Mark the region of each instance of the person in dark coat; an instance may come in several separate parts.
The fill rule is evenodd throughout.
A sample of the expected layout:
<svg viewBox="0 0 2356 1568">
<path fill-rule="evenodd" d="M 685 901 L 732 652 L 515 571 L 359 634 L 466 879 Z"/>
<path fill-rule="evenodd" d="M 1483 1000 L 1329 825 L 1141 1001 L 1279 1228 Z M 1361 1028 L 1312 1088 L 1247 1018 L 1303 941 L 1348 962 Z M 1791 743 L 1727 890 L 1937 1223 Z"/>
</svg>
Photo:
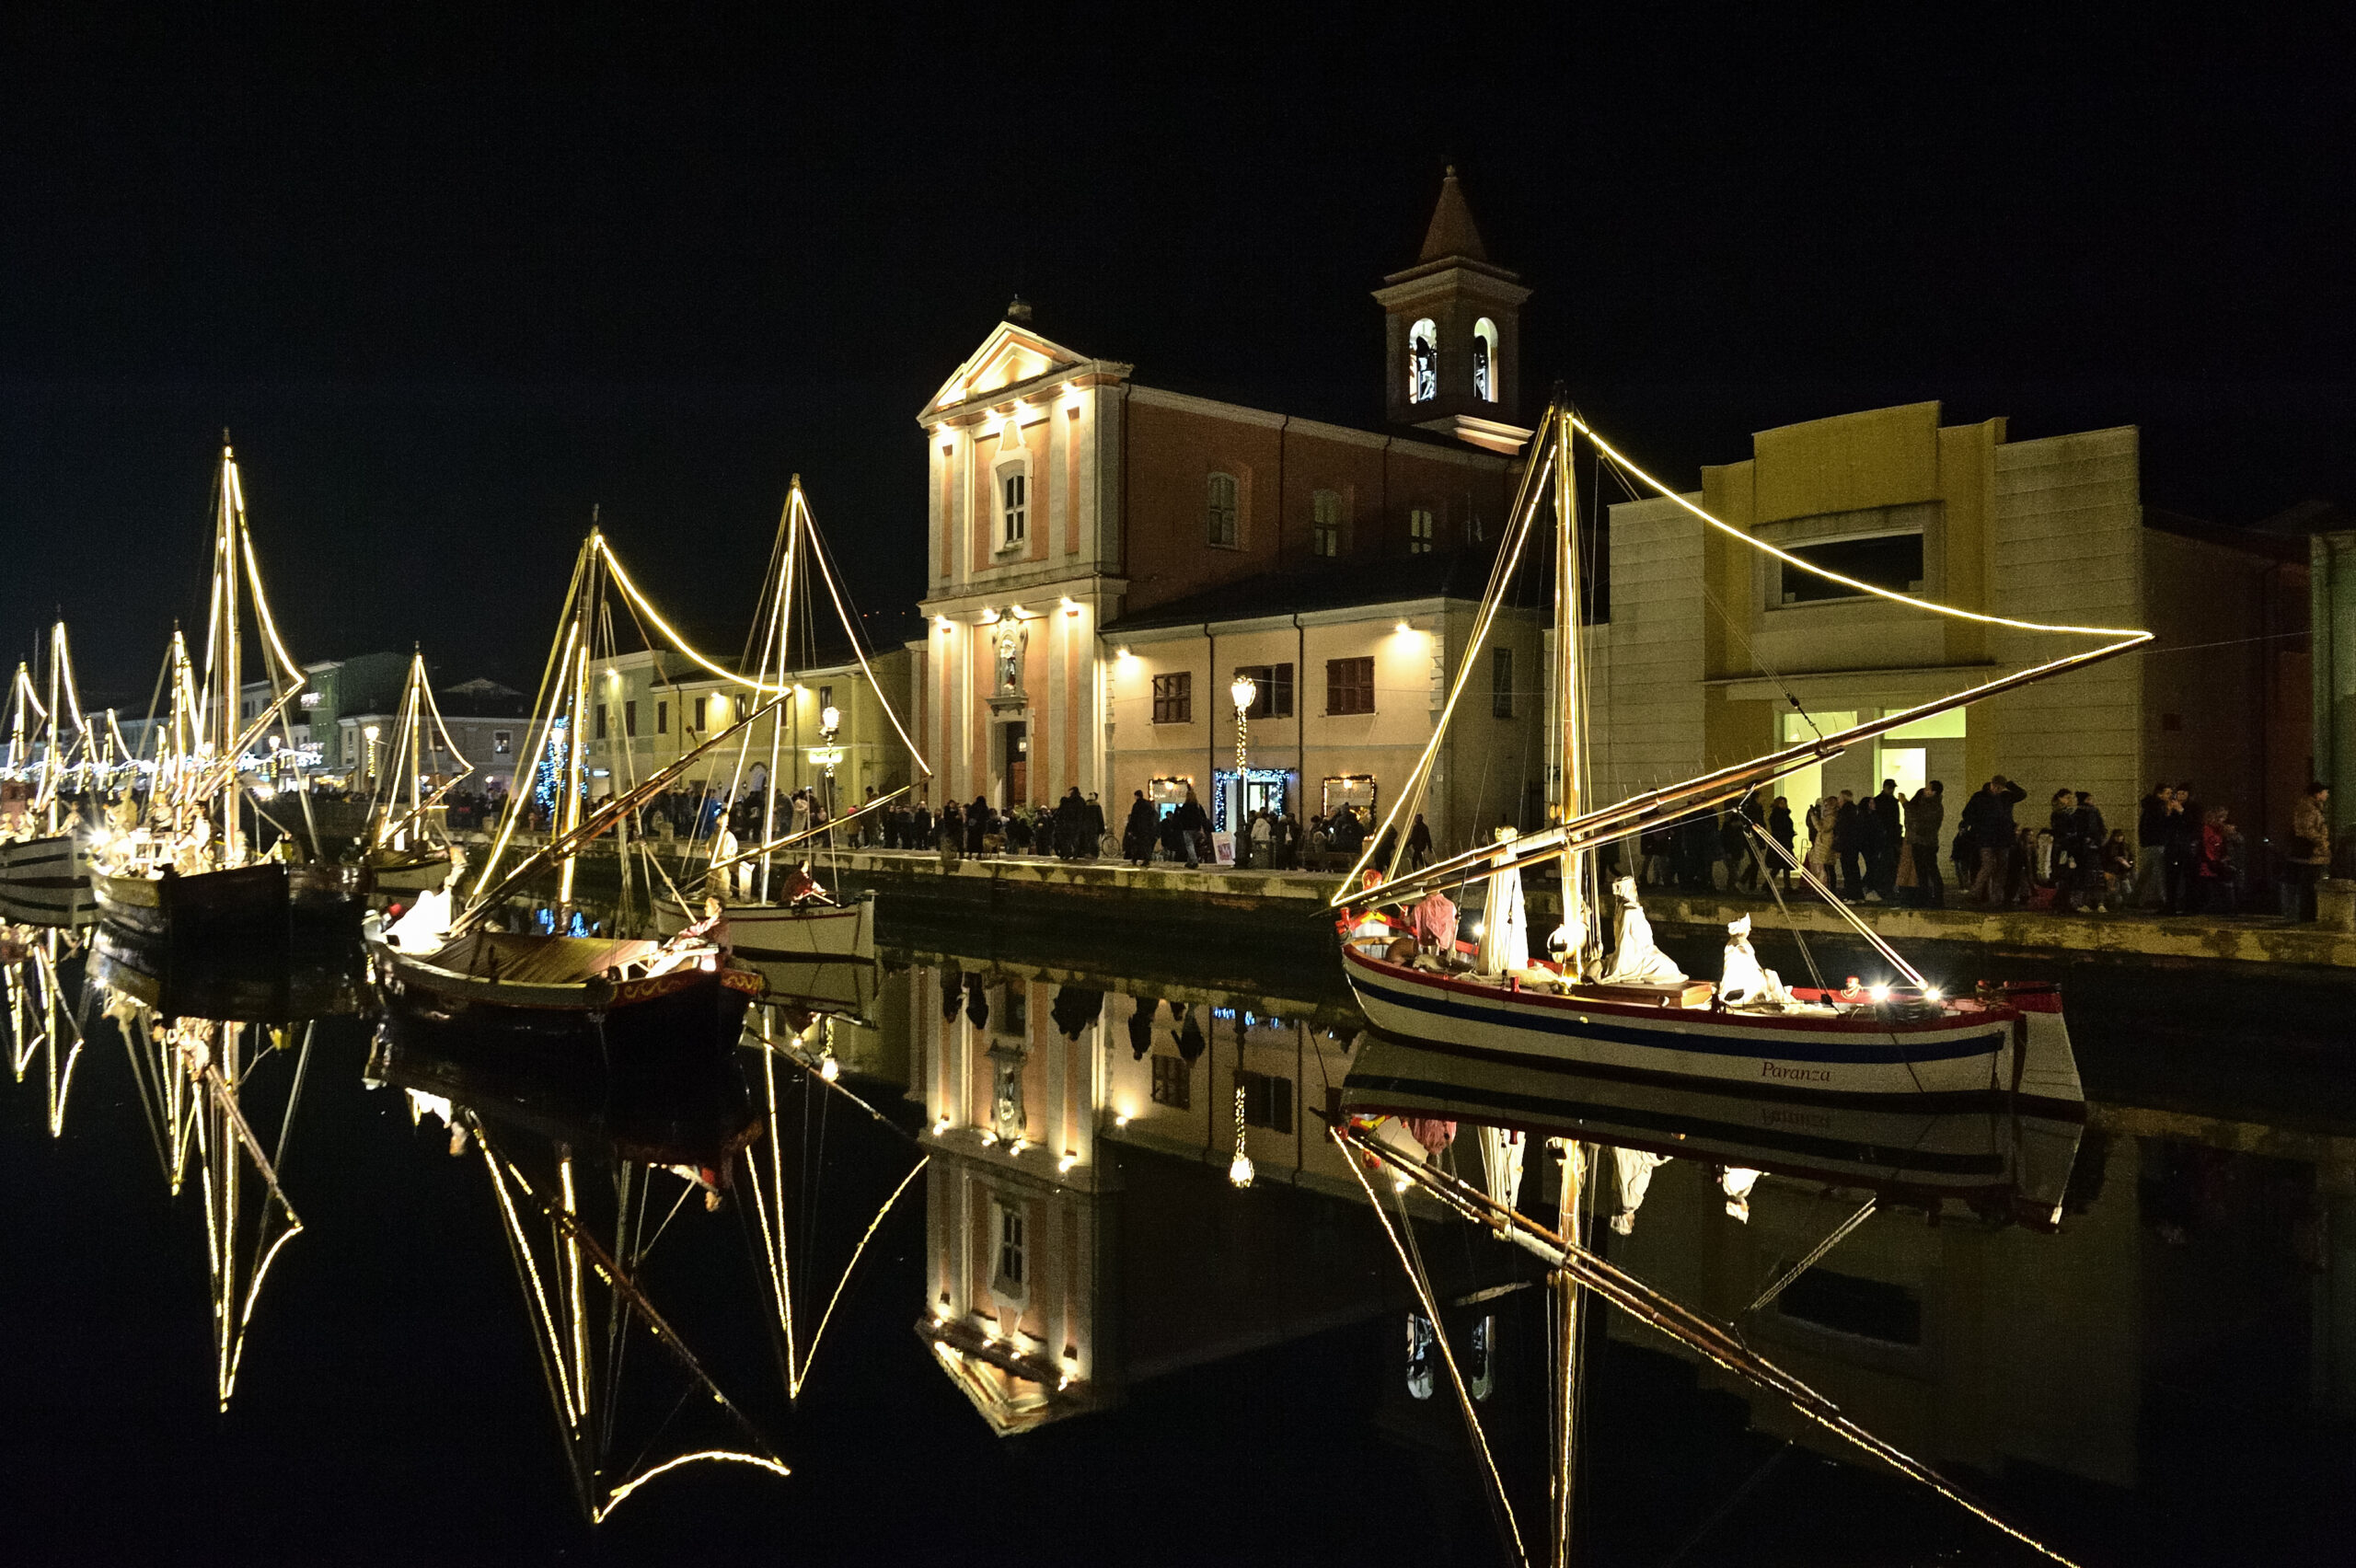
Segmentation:
<svg viewBox="0 0 2356 1568">
<path fill-rule="evenodd" d="M 1106 827 L 1103 807 L 1092 791 L 1083 801 L 1079 818 L 1079 841 L 1075 847 L 1075 859 L 1092 859 L 1099 856 Z"/>
<path fill-rule="evenodd" d="M 2075 791 L 2073 816 L 2073 838 L 2076 860 L 2070 886 L 2088 909 L 2098 909 L 2102 905 L 2106 883 L 2103 852 L 2108 836 L 2107 824 L 2089 790 Z"/>
<path fill-rule="evenodd" d="M 2193 882 L 2202 857 L 2204 813 L 2194 796 L 2192 784 L 2188 781 L 2173 789 L 2164 824 L 2164 913 L 2170 915 L 2191 913 L 2200 891 Z"/>
<path fill-rule="evenodd" d="M 1787 799 L 1777 795 L 1768 814 L 1767 830 L 1769 836 L 1785 854 L 1796 859 L 1796 830 Z M 1787 892 L 1791 886 L 1791 872 L 1788 864 L 1778 864 L 1784 887 Z"/>
<path fill-rule="evenodd" d="M 1838 891 L 1842 899 L 1854 903 L 1861 901 L 1864 894 L 1863 857 L 1867 831 L 1865 813 L 1854 801 L 1852 791 L 1842 790 L 1833 824 L 1833 846 L 1839 870 Z"/>
<path fill-rule="evenodd" d="M 2132 907 L 2154 911 L 2162 906 L 2165 897 L 2166 852 L 2173 790 L 2164 783 L 2155 783 L 2151 791 L 2139 801 Z"/>
<path fill-rule="evenodd" d="M 1979 852 L 1980 865 L 1969 896 L 1985 905 L 2001 905 L 2008 901 L 2016 834 L 2013 807 L 2027 797 L 2025 788 L 1997 774 L 1971 802 L 1969 828 L 1972 845 Z"/>
<path fill-rule="evenodd" d="M 1189 870 L 1197 869 L 1206 847 L 1209 828 L 1208 818 L 1193 789 L 1189 785 L 1180 804 L 1171 815 L 1171 824 L 1179 840 L 1179 847 Z"/>
<path fill-rule="evenodd" d="M 1916 879 L 1914 907 L 1944 908 L 1944 882 L 1940 868 L 1940 842 L 1945 821 L 1943 781 L 1934 779 L 1905 802 L 1903 821 L 1904 852 L 1912 858 Z"/>
<path fill-rule="evenodd" d="M 2074 873 L 2080 852 L 2077 835 L 2074 792 L 2066 789 L 2057 791 L 2050 801 L 2048 829 L 2051 841 L 2050 881 L 2054 890 L 2052 906 L 2054 913 L 2068 913 L 2071 908 L 2071 894 L 2075 884 Z"/>
<path fill-rule="evenodd" d="M 1885 779 L 1880 791 L 1868 805 L 1875 830 L 1868 862 L 1868 886 L 1885 902 L 1895 902 L 1898 860 L 1904 844 L 1902 822 L 1903 810 L 1894 779 Z"/>
<path fill-rule="evenodd" d="M 1411 871 L 1421 870 L 1429 862 L 1433 847 L 1433 836 L 1424 817 L 1419 812 L 1415 817 L 1407 838 L 1408 868 Z"/>
<path fill-rule="evenodd" d="M 1125 824 L 1123 835 L 1123 851 L 1126 859 L 1142 868 L 1151 859 L 1157 831 L 1156 813 L 1140 789 L 1133 792 L 1133 802 Z"/>
</svg>

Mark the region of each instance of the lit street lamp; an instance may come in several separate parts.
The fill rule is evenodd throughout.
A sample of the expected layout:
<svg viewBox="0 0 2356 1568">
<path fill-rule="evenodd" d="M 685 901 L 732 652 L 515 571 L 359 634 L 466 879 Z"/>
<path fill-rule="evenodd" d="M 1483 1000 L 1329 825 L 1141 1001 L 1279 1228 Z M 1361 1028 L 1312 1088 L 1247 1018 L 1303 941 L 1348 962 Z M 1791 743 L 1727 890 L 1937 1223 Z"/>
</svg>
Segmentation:
<svg viewBox="0 0 2356 1568">
<path fill-rule="evenodd" d="M 1246 780 L 1248 714 L 1257 696 L 1256 682 L 1249 675 L 1239 674 L 1230 684 L 1230 692 L 1236 716 L 1236 823 L 1240 832 L 1243 830 L 1243 820 L 1248 811 L 1248 788 Z"/>
<path fill-rule="evenodd" d="M 380 734 L 380 727 L 372 724 L 364 727 L 363 732 L 366 744 L 365 757 L 365 771 L 367 779 L 372 788 L 375 782 L 376 771 L 376 747 Z"/>
</svg>

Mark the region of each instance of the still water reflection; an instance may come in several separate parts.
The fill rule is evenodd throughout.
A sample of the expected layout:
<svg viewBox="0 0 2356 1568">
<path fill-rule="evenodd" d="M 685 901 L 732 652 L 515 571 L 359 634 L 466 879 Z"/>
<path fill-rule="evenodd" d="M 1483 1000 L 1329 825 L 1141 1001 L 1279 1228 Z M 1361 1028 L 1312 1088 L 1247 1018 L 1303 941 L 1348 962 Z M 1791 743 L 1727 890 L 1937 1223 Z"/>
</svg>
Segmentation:
<svg viewBox="0 0 2356 1568">
<path fill-rule="evenodd" d="M 262 997 L 328 997 L 324 1017 L 278 1024 L 206 1020 L 51 932 L 0 944 L 13 1082 L 0 1106 L 0 1170 L 8 1183 L 6 1535 L 18 1560 L 654 1561 L 1177 1562 L 1547 1559 L 1560 1326 L 1541 1260 L 1364 1169 L 1327 1136 L 1329 1118 L 1389 1113 L 1374 1135 L 1553 1226 L 1564 1173 L 1547 1136 L 1585 1139 L 1589 1243 L 2049 1542 L 2085 1562 L 2344 1561 L 2356 1364 L 2356 1146 L 2309 1116 L 2218 1118 L 2101 1099 L 2081 1130 L 1991 1118 L 1868 1117 L 1659 1094 L 1478 1066 L 1370 1038 L 1325 974 L 1241 988 L 1164 951 L 1084 971 L 938 940 L 877 970 L 826 965 L 779 976 L 734 1061 L 690 1074 L 463 1052 L 377 1023 L 355 974 L 309 977 Z M 1591 1562 L 2030 1562 L 2035 1556 L 1657 1330 L 1591 1307 L 1579 1362 L 1573 1557 Z"/>
</svg>

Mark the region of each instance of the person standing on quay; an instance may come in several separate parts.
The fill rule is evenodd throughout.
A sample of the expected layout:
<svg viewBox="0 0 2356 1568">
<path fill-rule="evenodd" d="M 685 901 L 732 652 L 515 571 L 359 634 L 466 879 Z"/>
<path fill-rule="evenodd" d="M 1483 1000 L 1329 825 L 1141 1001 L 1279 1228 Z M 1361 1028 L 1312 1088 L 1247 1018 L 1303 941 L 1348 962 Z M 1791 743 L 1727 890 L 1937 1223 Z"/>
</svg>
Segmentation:
<svg viewBox="0 0 2356 1568">
<path fill-rule="evenodd" d="M 2009 901 L 2012 863 L 2015 847 L 2015 804 L 2026 799 L 2026 789 L 1996 774 L 1966 810 L 1974 819 L 1968 824 L 1973 847 L 1979 851 L 1979 868 L 1969 895 L 1974 901 L 1989 906 L 2000 905 Z"/>
<path fill-rule="evenodd" d="M 1868 803 L 1877 832 L 1874 835 L 1868 870 L 1868 886 L 1886 903 L 1895 902 L 1898 859 L 1906 849 L 1902 824 L 1903 808 L 1895 779 L 1885 779 L 1879 793 Z"/>
<path fill-rule="evenodd" d="M 1905 842 L 1904 852 L 1912 857 L 1916 880 L 1916 906 L 1929 908 L 1944 908 L 1944 882 L 1940 868 L 1940 841 L 1945 820 L 1943 781 L 1933 779 L 1905 802 L 1903 827 Z"/>
<path fill-rule="evenodd" d="M 2330 830 L 2327 816 L 2328 789 L 2322 782 L 2311 782 L 2294 805 L 2291 819 L 2289 846 L 2281 891 L 2282 914 L 2292 920 L 2312 921 L 2317 918 L 2316 889 L 2331 858 Z"/>
<path fill-rule="evenodd" d="M 1189 870 L 1197 869 L 1203 850 L 1202 838 L 1209 831 L 1208 819 L 1190 784 L 1181 803 L 1172 814 L 1172 821 Z"/>
<path fill-rule="evenodd" d="M 1795 859 L 1796 829 L 1787 798 L 1776 795 L 1767 819 L 1767 832 L 1786 856 Z M 1792 874 L 1787 862 L 1778 866 L 1784 890 L 1790 891 Z"/>
<path fill-rule="evenodd" d="M 2172 791 L 2165 783 L 2155 783 L 2150 792 L 2139 802 L 2132 905 L 2140 909 L 2157 910 L 2164 903 L 2165 870 Z"/>
<path fill-rule="evenodd" d="M 1419 870 L 1428 863 L 1433 847 L 1433 838 L 1425 818 L 1420 813 L 1415 816 L 1407 840 L 1408 870 Z"/>
<path fill-rule="evenodd" d="M 2200 890 L 2194 883 L 2201 858 L 2205 825 L 2202 811 L 2193 795 L 2193 786 L 2189 780 L 2173 789 L 2165 827 L 2164 913 L 2173 915 L 2191 913 Z"/>
<path fill-rule="evenodd" d="M 1854 799 L 1853 791 L 1842 790 L 1832 824 L 1833 847 L 1840 870 L 1839 894 L 1849 903 L 1861 903 L 1865 891 L 1861 857 L 1866 832 L 1864 813 Z"/>
</svg>

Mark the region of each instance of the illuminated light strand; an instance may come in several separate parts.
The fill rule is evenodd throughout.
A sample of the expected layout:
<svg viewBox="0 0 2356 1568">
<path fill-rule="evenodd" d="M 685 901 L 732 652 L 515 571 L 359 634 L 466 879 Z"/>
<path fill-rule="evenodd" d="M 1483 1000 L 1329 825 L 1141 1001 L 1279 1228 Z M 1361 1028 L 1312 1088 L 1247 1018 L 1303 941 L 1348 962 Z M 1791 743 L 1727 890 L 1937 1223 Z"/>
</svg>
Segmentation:
<svg viewBox="0 0 2356 1568">
<path fill-rule="evenodd" d="M 1959 1506 L 2000 1532 L 2067 1568 L 2078 1568 L 2073 1560 L 2006 1522 L 1930 1467 L 1858 1425 L 1831 1401 L 1745 1344 L 1738 1332 L 1693 1311 L 1617 1265 L 1491 1199 L 1486 1193 L 1426 1163 L 1403 1161 L 1393 1151 L 1345 1125 L 1334 1124 L 1327 1132 L 1346 1155 L 1353 1148 L 1389 1168 L 1458 1215 L 1525 1249 L 1633 1318 L 1688 1345 L 1723 1370 L 1782 1396 L 1799 1413 Z"/>
<path fill-rule="evenodd" d="M 1479 1448 L 1496 1502 L 1507 1525 L 1517 1559 L 1527 1567 L 1530 1559 L 1507 1493 L 1446 1334 L 1442 1318 L 1424 1276 L 1413 1264 L 1377 1194 L 1367 1179 L 1360 1160 L 1351 1158 L 1337 1128 L 1328 1128 L 1342 1151 L 1345 1164 L 1364 1192 L 1426 1315 L 1470 1432 Z"/>
<path fill-rule="evenodd" d="M 602 1506 L 593 1513 L 593 1522 L 601 1523 L 624 1501 L 647 1482 L 668 1471 L 688 1464 L 701 1462 L 729 1462 L 742 1464 L 766 1470 L 781 1478 L 790 1477 L 792 1473 L 789 1467 L 773 1458 L 734 1450 L 710 1449 L 679 1456 L 652 1468 L 612 1490 Z"/>
<path fill-rule="evenodd" d="M 911 1169 L 874 1216 L 852 1253 L 836 1286 L 803 1360 L 802 1375 L 797 1378 L 791 1392 L 797 1396 L 802 1382 L 805 1380 L 831 1317 L 866 1247 L 907 1188 L 929 1163 L 930 1156 L 927 1154 Z"/>
<path fill-rule="evenodd" d="M 815 544 L 817 536 L 814 519 L 810 529 L 814 546 L 811 551 L 841 623 L 850 635 L 851 649 L 881 707 L 919 769 L 930 778 L 934 773 L 899 720 L 866 659 L 858 632 L 847 610 L 822 548 Z M 793 498 L 807 515 L 807 502 L 797 484 Z"/>
<path fill-rule="evenodd" d="M 691 646 L 641 592 L 601 532 L 592 532 L 591 546 L 606 562 L 613 577 L 635 609 L 659 628 L 680 653 L 708 672 L 732 683 L 751 688 L 757 695 L 788 693 L 791 688 L 791 683 L 774 686 L 727 669 Z"/>
</svg>

